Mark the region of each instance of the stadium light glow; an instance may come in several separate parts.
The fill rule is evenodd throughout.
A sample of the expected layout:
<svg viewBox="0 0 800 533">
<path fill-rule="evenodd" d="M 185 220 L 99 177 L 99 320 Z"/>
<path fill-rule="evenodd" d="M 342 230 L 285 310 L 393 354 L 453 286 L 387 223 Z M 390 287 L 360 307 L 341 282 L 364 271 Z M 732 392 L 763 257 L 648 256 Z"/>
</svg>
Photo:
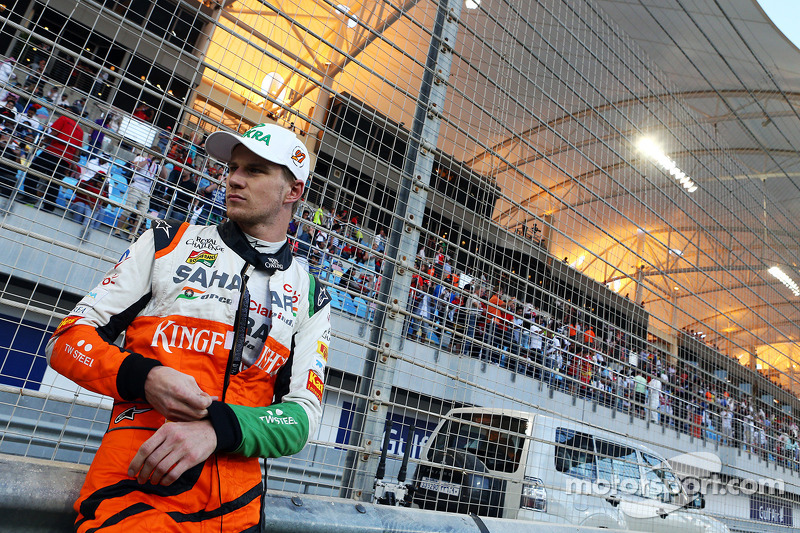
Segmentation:
<svg viewBox="0 0 800 533">
<path fill-rule="evenodd" d="M 690 193 L 695 192 L 698 188 L 691 178 L 677 166 L 676 162 L 669 158 L 653 140 L 645 137 L 639 140 L 637 147 L 641 152 L 651 159 L 666 172 L 673 177 Z"/>
<path fill-rule="evenodd" d="M 774 266 L 767 271 L 773 276 L 783 283 L 786 287 L 790 289 L 795 296 L 800 296 L 800 288 L 796 282 L 788 275 L 781 270 L 779 266 Z"/>
</svg>

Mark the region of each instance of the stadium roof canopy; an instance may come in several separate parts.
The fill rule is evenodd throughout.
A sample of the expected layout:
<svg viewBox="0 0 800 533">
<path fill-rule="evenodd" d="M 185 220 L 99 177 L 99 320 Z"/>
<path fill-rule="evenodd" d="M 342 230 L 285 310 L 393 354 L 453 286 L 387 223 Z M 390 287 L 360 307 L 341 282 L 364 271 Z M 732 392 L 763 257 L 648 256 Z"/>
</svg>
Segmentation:
<svg viewBox="0 0 800 533">
<path fill-rule="evenodd" d="M 513 228 L 538 221 L 552 222 L 550 249 L 556 257 L 584 258 L 574 266 L 597 280 L 642 299 L 650 314 L 669 327 L 706 331 L 709 340 L 734 357 L 769 346 L 782 346 L 782 365 L 800 357 L 791 347 L 800 336 L 800 299 L 767 271 L 776 265 L 797 282 L 800 259 L 800 52 L 772 23 L 754 0 L 620 0 L 524 2 L 481 1 L 475 10 L 462 5 L 438 148 L 496 180 L 504 194 L 492 217 L 502 227 Z M 319 86 L 352 94 L 397 123 L 411 124 L 437 6 L 427 0 L 330 2 L 281 0 L 274 11 L 253 0 L 238 0 L 226 4 L 223 17 L 247 31 L 273 61 L 270 94 L 286 109 L 317 101 Z M 648 138 L 698 189 L 690 193 L 640 149 L 641 139 Z"/>
</svg>

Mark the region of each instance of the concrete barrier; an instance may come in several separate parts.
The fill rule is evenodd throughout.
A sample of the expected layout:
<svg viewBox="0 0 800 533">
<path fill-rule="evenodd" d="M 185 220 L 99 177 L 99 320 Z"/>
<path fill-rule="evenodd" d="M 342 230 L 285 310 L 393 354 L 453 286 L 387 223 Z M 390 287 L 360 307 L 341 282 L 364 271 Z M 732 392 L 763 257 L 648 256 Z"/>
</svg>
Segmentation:
<svg viewBox="0 0 800 533">
<path fill-rule="evenodd" d="M 5 455 L 0 455 L 0 531 L 19 532 L 52 532 L 56 533 L 73 531 L 75 515 L 72 507 L 89 467 L 75 464 Z"/>
<path fill-rule="evenodd" d="M 608 533 L 610 530 L 482 517 L 376 505 L 344 499 L 300 494 L 270 492 L 265 497 L 263 530 L 272 533 L 405 533 L 504 533 L 512 530 L 516 533 Z M 57 533 L 73 531 L 75 513 L 72 508 L 88 468 L 80 465 L 0 454 L 0 531 L 20 533 L 47 532 Z"/>
</svg>

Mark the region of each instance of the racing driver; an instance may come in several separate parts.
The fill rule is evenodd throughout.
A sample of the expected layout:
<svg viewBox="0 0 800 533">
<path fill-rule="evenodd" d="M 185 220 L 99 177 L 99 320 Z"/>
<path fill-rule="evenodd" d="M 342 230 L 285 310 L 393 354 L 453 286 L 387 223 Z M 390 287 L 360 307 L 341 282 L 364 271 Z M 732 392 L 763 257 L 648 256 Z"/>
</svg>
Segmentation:
<svg viewBox="0 0 800 533">
<path fill-rule="evenodd" d="M 159 221 L 125 252 L 100 282 L 59 325 L 46 347 L 50 366 L 83 387 L 115 399 L 109 425 L 75 505 L 77 531 L 259 531 L 263 489 L 259 457 L 277 457 L 299 452 L 319 425 L 330 328 L 330 307 L 327 292 L 292 255 L 285 233 L 309 175 L 309 155 L 303 143 L 290 131 L 275 125 L 259 124 L 242 135 L 219 131 L 207 137 L 206 152 L 228 164 L 226 209 L 229 221 L 217 226 L 199 226 Z"/>
</svg>

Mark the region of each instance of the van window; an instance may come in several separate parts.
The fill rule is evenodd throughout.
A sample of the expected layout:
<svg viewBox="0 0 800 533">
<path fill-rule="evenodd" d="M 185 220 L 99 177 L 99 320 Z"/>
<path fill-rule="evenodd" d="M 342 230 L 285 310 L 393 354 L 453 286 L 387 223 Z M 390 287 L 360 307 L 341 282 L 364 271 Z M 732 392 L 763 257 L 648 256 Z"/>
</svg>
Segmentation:
<svg viewBox="0 0 800 533">
<path fill-rule="evenodd" d="M 682 486 L 676 475 L 668 466 L 664 460 L 642 451 L 642 455 L 645 465 L 645 488 L 644 495 L 649 498 L 658 499 L 664 502 L 675 503 L 679 505 L 683 505 L 686 499 L 683 495 Z"/>
<path fill-rule="evenodd" d="M 452 420 L 447 421 L 436 436 L 428 454 L 428 459 L 433 460 L 435 451 L 459 450 L 474 454 L 482 461 L 489 470 L 511 473 L 516 471 L 519 467 L 527 429 L 528 420 L 505 415 L 478 413 L 457 413 Z"/>
<path fill-rule="evenodd" d="M 556 428 L 555 464 L 556 470 L 571 476 L 594 481 L 597 477 L 595 459 L 594 441 L 592 435 L 564 428 Z"/>
<path fill-rule="evenodd" d="M 634 448 L 608 441 L 596 440 L 596 446 L 598 457 L 598 470 L 600 478 L 624 494 L 635 495 L 641 495 L 641 481 L 637 453 Z"/>
</svg>

